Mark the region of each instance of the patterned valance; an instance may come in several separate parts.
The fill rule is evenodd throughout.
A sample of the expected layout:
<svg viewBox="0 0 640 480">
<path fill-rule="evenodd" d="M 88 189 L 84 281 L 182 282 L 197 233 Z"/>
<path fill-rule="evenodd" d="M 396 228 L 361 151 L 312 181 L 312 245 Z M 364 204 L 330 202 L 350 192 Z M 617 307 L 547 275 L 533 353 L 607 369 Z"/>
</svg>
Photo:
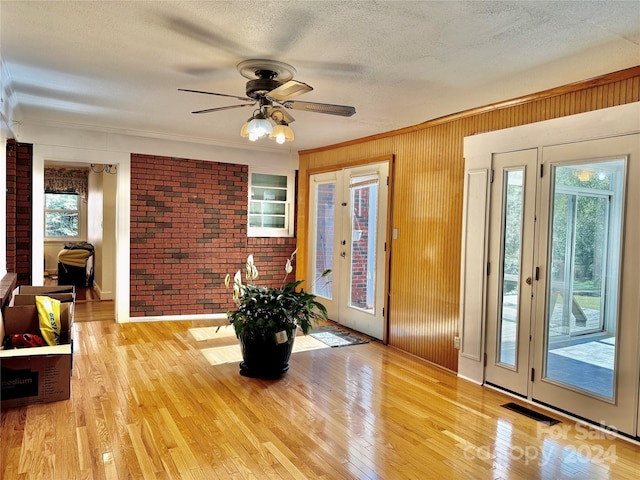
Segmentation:
<svg viewBox="0 0 640 480">
<path fill-rule="evenodd" d="M 87 199 L 88 183 L 88 170 L 84 169 L 67 169 L 45 168 L 44 173 L 44 182 L 45 192 L 50 193 L 77 193 L 82 199 Z"/>
</svg>

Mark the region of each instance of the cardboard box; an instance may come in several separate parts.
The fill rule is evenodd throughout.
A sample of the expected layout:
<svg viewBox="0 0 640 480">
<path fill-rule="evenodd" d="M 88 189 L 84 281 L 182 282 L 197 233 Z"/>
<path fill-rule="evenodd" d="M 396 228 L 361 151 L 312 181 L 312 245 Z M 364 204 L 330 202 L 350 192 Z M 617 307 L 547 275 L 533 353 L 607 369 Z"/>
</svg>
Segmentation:
<svg viewBox="0 0 640 480">
<path fill-rule="evenodd" d="M 75 286 L 26 286 L 22 285 L 14 289 L 9 305 L 24 305 L 35 304 L 35 296 L 48 296 L 59 300 L 64 303 L 75 302 L 76 295 Z"/>
<path fill-rule="evenodd" d="M 22 285 L 17 287 L 14 291 L 15 293 L 24 294 L 33 294 L 42 295 L 62 293 L 73 293 L 75 296 L 75 286 L 71 285 L 45 286 L 38 286 Z"/>
<path fill-rule="evenodd" d="M 9 306 L 36 305 L 36 296 L 42 296 L 39 294 L 14 294 L 9 302 Z M 68 293 L 63 293 L 59 294 L 51 294 L 43 295 L 51 298 L 59 300 L 61 303 L 74 304 L 75 300 L 74 294 Z"/>
<path fill-rule="evenodd" d="M 63 303 L 60 310 L 61 331 L 60 336 L 61 345 L 53 346 L 0 350 L 0 380 L 1 386 L 0 395 L 2 408 L 12 407 L 70 399 L 70 384 L 72 369 L 72 344 L 73 304 Z M 33 304 L 6 307 L 0 327 L 0 334 L 2 338 L 6 335 L 29 333 L 40 334 L 37 307 Z"/>
</svg>

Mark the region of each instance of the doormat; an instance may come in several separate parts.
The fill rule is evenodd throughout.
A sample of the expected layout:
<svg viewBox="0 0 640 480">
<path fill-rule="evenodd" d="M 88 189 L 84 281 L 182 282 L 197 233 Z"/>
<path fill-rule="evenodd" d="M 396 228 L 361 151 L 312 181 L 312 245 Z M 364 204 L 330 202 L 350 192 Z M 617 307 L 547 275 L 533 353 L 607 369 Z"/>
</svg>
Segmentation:
<svg viewBox="0 0 640 480">
<path fill-rule="evenodd" d="M 322 326 L 313 328 L 309 335 L 331 347 L 339 347 L 360 344 L 369 343 L 368 340 L 359 337 L 337 327 L 333 326 Z"/>
<path fill-rule="evenodd" d="M 501 406 L 503 407 L 526 416 L 544 424 L 551 426 L 561 422 L 560 421 L 548 416 L 518 404 L 510 402 Z"/>
</svg>

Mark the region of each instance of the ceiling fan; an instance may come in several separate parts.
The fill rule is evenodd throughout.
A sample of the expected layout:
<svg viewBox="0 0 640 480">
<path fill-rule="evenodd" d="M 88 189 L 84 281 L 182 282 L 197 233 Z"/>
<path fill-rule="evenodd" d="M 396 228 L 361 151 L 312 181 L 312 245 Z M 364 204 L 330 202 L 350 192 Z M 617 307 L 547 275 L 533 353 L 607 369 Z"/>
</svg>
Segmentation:
<svg viewBox="0 0 640 480">
<path fill-rule="evenodd" d="M 237 69 L 243 77 L 249 79 L 246 84 L 246 97 L 213 92 L 187 89 L 177 89 L 180 91 L 234 98 L 248 103 L 237 104 L 194 111 L 192 113 L 197 114 L 208 113 L 246 107 L 256 107 L 252 117 L 242 126 L 241 135 L 253 141 L 266 135 L 280 143 L 293 140 L 293 132 L 288 125 L 295 120 L 285 109 L 290 109 L 349 117 L 355 114 L 355 107 L 349 106 L 299 101 L 290 99 L 313 90 L 311 86 L 293 79 L 296 71 L 292 66 L 285 63 L 272 60 L 260 59 L 250 59 L 237 64 Z M 273 121 L 276 125 L 272 126 L 269 120 Z"/>
</svg>

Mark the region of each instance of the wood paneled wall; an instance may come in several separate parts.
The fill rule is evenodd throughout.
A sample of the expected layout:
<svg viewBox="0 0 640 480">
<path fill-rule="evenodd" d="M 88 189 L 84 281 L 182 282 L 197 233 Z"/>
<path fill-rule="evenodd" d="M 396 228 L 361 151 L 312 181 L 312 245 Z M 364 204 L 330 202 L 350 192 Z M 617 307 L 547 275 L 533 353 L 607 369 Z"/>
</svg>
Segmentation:
<svg viewBox="0 0 640 480">
<path fill-rule="evenodd" d="M 404 129 L 318 149 L 300 151 L 300 175 L 298 209 L 298 254 L 300 260 L 306 259 L 308 235 L 308 190 L 309 170 L 336 168 L 371 158 L 394 155 L 395 163 L 391 228 L 398 229 L 398 237 L 392 244 L 389 286 L 388 344 L 452 371 L 457 371 L 457 352 L 454 348 L 454 338 L 458 333 L 460 282 L 460 259 L 464 173 L 463 138 L 467 136 L 640 101 L 640 66 L 581 82 L 463 112 Z M 298 263 L 298 278 L 305 278 L 307 271 L 306 261 Z"/>
</svg>

